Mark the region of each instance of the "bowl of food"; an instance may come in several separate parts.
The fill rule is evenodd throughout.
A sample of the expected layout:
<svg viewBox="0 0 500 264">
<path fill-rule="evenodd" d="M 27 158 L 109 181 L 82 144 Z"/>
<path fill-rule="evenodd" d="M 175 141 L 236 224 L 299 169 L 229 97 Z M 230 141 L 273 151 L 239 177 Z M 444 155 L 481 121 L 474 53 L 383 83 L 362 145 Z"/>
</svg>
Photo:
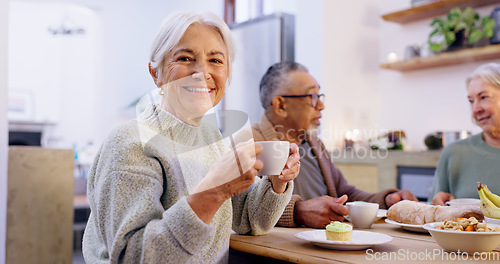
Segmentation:
<svg viewBox="0 0 500 264">
<path fill-rule="evenodd" d="M 428 223 L 423 226 L 431 235 L 440 247 L 448 251 L 473 252 L 482 252 L 491 251 L 500 245 L 500 225 L 492 224 L 479 221 L 473 217 L 469 218 L 461 218 L 449 221 Z"/>
</svg>

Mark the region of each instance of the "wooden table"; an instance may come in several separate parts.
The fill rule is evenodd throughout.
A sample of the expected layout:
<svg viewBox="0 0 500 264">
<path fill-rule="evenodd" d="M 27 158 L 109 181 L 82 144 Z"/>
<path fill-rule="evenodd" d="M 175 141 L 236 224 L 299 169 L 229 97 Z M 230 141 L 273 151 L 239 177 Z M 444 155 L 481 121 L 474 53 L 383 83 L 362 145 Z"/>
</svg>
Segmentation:
<svg viewBox="0 0 500 264">
<path fill-rule="evenodd" d="M 343 251 L 320 248 L 307 241 L 296 238 L 294 234 L 302 231 L 311 230 L 315 230 L 308 228 L 287 228 L 275 227 L 269 234 L 261 236 L 231 235 L 230 246 L 233 251 L 242 252 L 295 263 L 411 263 L 415 262 L 424 263 L 475 263 L 482 262 L 500 263 L 500 247 L 490 253 L 490 256 L 477 256 L 491 259 L 489 260 L 474 260 L 473 252 L 468 254 L 469 259 L 464 259 L 465 255 L 443 251 L 441 247 L 434 241 L 430 234 L 417 233 L 404 230 L 397 226 L 388 224 L 383 221 L 379 221 L 373 225 L 371 229 L 364 229 L 364 231 L 378 232 L 392 236 L 394 240 L 385 244 L 375 245 L 369 249 L 353 251 Z"/>
</svg>

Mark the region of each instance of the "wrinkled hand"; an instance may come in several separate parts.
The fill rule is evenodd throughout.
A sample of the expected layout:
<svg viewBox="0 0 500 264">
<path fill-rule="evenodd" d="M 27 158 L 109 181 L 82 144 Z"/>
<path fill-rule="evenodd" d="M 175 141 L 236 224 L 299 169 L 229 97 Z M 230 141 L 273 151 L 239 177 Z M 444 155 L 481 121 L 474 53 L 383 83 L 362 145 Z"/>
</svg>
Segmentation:
<svg viewBox="0 0 500 264">
<path fill-rule="evenodd" d="M 213 164 L 207 174 L 191 191 L 186 200 L 200 220 L 207 224 L 210 224 L 214 216 L 224 202 L 228 199 L 243 192 L 247 191 L 254 182 L 257 174 L 263 167 L 262 161 L 256 160 L 256 156 L 263 150 L 261 146 L 254 143 L 253 138 L 249 141 L 239 144 L 227 153 L 218 161 Z"/>
<path fill-rule="evenodd" d="M 431 204 L 434 205 L 445 205 L 445 202 L 449 201 L 456 198 L 451 194 L 446 192 L 438 192 L 433 198 Z"/>
<path fill-rule="evenodd" d="M 388 207 L 389 207 L 398 202 L 402 200 L 404 200 L 419 201 L 414 194 L 413 194 L 408 190 L 400 190 L 400 191 L 389 194 L 385 197 L 385 202 L 387 206 Z"/>
<path fill-rule="evenodd" d="M 349 213 L 348 209 L 343 205 L 348 199 L 347 195 L 344 195 L 339 198 L 335 198 L 330 196 L 325 195 L 323 196 L 303 201 L 298 201 L 295 205 L 295 209 L 294 214 L 296 222 L 303 225 L 314 228 L 325 228 L 332 221 L 344 221 L 344 216 Z"/>
<path fill-rule="evenodd" d="M 251 139 L 245 142 L 237 144 L 235 149 L 228 151 L 222 158 L 212 165 L 207 175 L 197 185 L 191 192 L 192 194 L 219 187 L 223 187 L 218 189 L 226 199 L 246 191 L 253 183 L 255 179 L 254 178 L 263 167 L 262 161 L 256 159 L 256 156 L 261 153 L 263 149 L 261 145 L 255 143 L 253 139 Z"/>
<path fill-rule="evenodd" d="M 297 144 L 291 142 L 290 146 L 289 155 L 286 164 L 280 175 L 273 175 L 268 177 L 271 181 L 274 192 L 278 193 L 282 193 L 286 190 L 287 182 L 294 180 L 298 176 L 300 169 L 300 156 Z"/>
</svg>

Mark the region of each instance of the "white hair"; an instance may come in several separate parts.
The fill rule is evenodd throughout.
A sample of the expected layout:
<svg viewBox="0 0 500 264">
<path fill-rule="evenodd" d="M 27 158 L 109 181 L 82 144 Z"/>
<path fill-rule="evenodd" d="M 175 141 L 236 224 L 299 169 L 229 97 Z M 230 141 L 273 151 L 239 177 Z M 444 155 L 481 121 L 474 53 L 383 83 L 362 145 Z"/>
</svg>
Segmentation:
<svg viewBox="0 0 500 264">
<path fill-rule="evenodd" d="M 198 23 L 213 27 L 219 32 L 227 49 L 228 63 L 227 67 L 228 73 L 228 79 L 230 82 L 231 76 L 231 68 L 235 53 L 234 40 L 228 27 L 224 21 L 216 15 L 209 12 L 199 13 L 181 11 L 170 14 L 163 20 L 152 44 L 150 58 L 151 68 L 156 70 L 158 78 L 162 79 L 162 67 L 165 56 L 171 52 L 179 42 L 190 25 L 194 23 Z"/>
<path fill-rule="evenodd" d="M 484 64 L 475 69 L 467 78 L 466 80 L 466 84 L 468 87 L 473 78 L 479 78 L 488 83 L 499 89 L 500 89 L 500 64 L 496 63 L 487 63 L 489 64 Z"/>
<path fill-rule="evenodd" d="M 260 84 L 260 100 L 263 108 L 267 110 L 268 108 L 272 106 L 272 102 L 273 98 L 277 96 L 281 93 L 286 93 L 290 87 L 286 85 L 289 78 L 289 74 L 293 72 L 308 72 L 308 69 L 300 63 L 288 61 L 282 61 L 274 64 L 270 66 L 262 78 Z"/>
</svg>

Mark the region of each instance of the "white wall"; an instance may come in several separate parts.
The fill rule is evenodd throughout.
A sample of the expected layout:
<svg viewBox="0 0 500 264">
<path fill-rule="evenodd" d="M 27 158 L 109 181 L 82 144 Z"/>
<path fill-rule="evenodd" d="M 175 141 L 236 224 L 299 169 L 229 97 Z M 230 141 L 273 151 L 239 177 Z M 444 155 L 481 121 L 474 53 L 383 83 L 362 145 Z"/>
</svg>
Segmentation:
<svg viewBox="0 0 500 264">
<path fill-rule="evenodd" d="M 29 93 L 32 97 L 35 110 L 30 121 L 52 123 L 56 124 L 49 135 L 47 147 L 70 147 L 74 144 L 82 146 L 88 141 L 98 137 L 98 124 L 94 123 L 100 109 L 98 102 L 100 97 L 100 80 L 102 69 L 99 68 L 101 56 L 100 49 L 100 27 L 98 14 L 91 9 L 79 5 L 64 3 L 46 3 L 17 1 L 11 3 L 10 9 L 9 38 L 9 92 L 18 91 Z M 61 34 L 61 29 L 70 30 L 83 30 L 78 34 Z M 54 35 L 54 30 L 59 32 Z M 36 39 L 36 45 L 32 44 Z"/>
<path fill-rule="evenodd" d="M 268 10 L 272 12 L 283 12 L 295 15 L 295 61 L 299 62 L 307 67 L 312 76 L 316 78 L 320 85 L 323 83 L 323 74 L 324 46 L 323 37 L 324 20 L 322 11 L 324 7 L 324 0 L 310 0 L 306 1 L 300 0 L 271 0 L 272 6 Z"/>
<path fill-rule="evenodd" d="M 438 130 L 453 131 L 466 129 L 476 133 L 481 130 L 472 124 L 469 105 L 466 96 L 465 79 L 478 65 L 499 60 L 490 60 L 449 66 L 402 73 L 395 71 L 379 70 L 380 82 L 379 81 L 381 114 L 380 125 L 387 128 L 405 130 L 410 144 L 416 149 L 425 149 L 424 139 L 427 134 Z M 396 52 L 399 58 L 403 58 L 405 46 L 416 43 L 420 44 L 426 41 L 431 29 L 430 25 L 432 18 L 402 25 L 380 20 L 379 62 L 386 62 L 388 52 Z M 401 1 L 395 0 L 380 1 L 380 15 L 407 7 L 401 5 Z M 493 5 L 477 9 L 482 15 L 490 13 L 493 9 Z"/>
<path fill-rule="evenodd" d="M 0 0 L 0 263 L 5 263 L 6 256 L 6 218 L 7 196 L 7 166 L 8 152 L 7 129 L 8 125 L 7 120 L 7 54 L 8 8 L 9 4 L 8 0 Z"/>
<path fill-rule="evenodd" d="M 326 146 L 330 149 L 341 146 L 341 142 L 347 130 L 360 129 L 364 138 L 374 137 L 381 128 L 379 123 L 380 115 L 380 97 L 378 67 L 379 32 L 378 19 L 378 1 L 368 0 L 358 1 L 324 1 L 323 14 L 323 33 L 324 37 L 323 62 L 322 66 L 324 79 L 323 85 L 326 96 L 326 107 L 323 113 L 323 131 L 322 135 Z"/>
</svg>

